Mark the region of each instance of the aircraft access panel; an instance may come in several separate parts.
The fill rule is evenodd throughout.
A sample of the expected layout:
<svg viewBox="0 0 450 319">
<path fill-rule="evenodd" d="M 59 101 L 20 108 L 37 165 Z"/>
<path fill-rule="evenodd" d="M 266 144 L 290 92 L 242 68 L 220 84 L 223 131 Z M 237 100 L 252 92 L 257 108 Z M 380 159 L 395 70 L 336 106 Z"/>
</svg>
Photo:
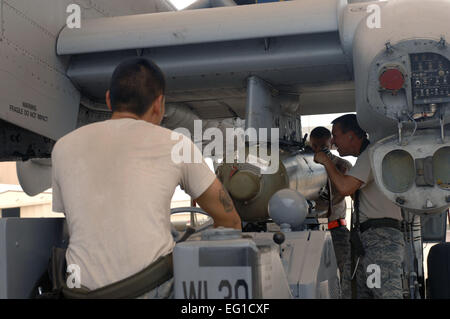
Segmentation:
<svg viewBox="0 0 450 319">
<path fill-rule="evenodd" d="M 413 100 L 415 105 L 420 104 L 441 103 L 450 102 L 450 62 L 444 57 L 435 53 L 410 54 L 412 74 L 412 80 Z"/>
</svg>

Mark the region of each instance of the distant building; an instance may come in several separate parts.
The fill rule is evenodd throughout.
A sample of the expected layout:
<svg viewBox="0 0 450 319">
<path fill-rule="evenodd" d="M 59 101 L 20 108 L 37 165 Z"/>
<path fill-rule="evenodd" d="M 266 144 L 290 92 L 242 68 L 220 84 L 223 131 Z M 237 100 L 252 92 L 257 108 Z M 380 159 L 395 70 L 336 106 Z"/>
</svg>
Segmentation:
<svg viewBox="0 0 450 319">
<path fill-rule="evenodd" d="M 0 163 L 0 218 L 10 218 L 14 217 L 21 218 L 49 218 L 62 217 L 65 215 L 52 212 L 52 194 L 51 189 L 33 197 L 28 196 L 22 189 L 19 184 L 16 173 L 16 164 L 13 162 Z"/>
</svg>

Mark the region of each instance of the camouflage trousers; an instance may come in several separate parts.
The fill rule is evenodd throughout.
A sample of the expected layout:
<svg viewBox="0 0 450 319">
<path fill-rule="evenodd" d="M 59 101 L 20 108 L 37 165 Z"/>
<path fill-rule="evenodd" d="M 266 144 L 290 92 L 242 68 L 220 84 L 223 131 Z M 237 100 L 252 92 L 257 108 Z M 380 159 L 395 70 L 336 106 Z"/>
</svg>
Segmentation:
<svg viewBox="0 0 450 319">
<path fill-rule="evenodd" d="M 402 232 L 396 229 L 388 227 L 371 228 L 361 234 L 361 240 L 365 250 L 365 256 L 360 258 L 356 272 L 357 294 L 357 299 L 403 299 L 403 293 L 402 280 L 404 253 L 405 246 L 404 239 Z M 343 282 L 343 286 L 342 291 L 345 293 L 344 298 L 351 298 L 351 283 Z M 351 270 L 351 261 L 344 266 Z"/>
<path fill-rule="evenodd" d="M 351 280 L 350 267 L 351 250 L 350 239 L 350 234 L 349 230 L 345 227 L 339 227 L 330 230 L 338 268 L 339 268 L 341 283 L 341 297 L 350 293 L 351 295 L 351 291 L 343 291 L 344 288 L 350 287 L 349 281 Z M 344 283 L 345 280 L 348 283 Z"/>
</svg>

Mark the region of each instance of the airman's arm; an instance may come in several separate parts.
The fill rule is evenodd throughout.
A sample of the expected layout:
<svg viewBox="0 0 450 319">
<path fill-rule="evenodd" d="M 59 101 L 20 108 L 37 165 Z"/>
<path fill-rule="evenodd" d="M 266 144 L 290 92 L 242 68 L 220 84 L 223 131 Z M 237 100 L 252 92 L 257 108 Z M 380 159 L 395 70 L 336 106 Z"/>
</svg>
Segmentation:
<svg viewBox="0 0 450 319">
<path fill-rule="evenodd" d="M 344 196 L 349 196 L 355 193 L 364 183 L 358 179 L 354 177 L 349 175 L 345 175 L 337 169 L 335 164 L 332 161 L 326 154 L 322 152 L 318 152 L 315 156 L 315 161 L 325 166 L 329 177 L 337 189 L 340 194 Z"/>
<path fill-rule="evenodd" d="M 241 220 L 234 206 L 233 202 L 228 193 L 219 180 L 215 179 L 213 183 L 196 201 L 200 206 L 203 209 L 214 219 L 214 227 L 218 227 L 221 226 L 230 228 L 241 229 Z"/>
</svg>

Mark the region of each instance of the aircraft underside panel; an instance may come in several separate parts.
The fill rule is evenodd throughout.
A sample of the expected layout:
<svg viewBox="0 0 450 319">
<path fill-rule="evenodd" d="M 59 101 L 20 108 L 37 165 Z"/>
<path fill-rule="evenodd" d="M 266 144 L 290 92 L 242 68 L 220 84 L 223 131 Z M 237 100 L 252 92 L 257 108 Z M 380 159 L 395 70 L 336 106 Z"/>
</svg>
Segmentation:
<svg viewBox="0 0 450 319">
<path fill-rule="evenodd" d="M 64 29 L 58 39 L 58 54 L 72 57 L 67 75 L 80 89 L 83 95 L 97 103 L 104 103 L 104 95 L 114 68 L 124 59 L 139 56 L 150 59 L 157 63 L 167 77 L 167 103 L 183 103 L 195 111 L 203 119 L 245 117 L 246 84 L 249 77 L 257 76 L 281 91 L 302 96 L 302 114 L 309 114 L 354 111 L 354 91 L 348 53 L 344 52 L 340 39 L 338 19 L 346 1 L 337 0 L 315 1 L 308 0 L 194 10 L 89 20 L 82 29 Z M 229 17 L 233 16 L 232 24 Z"/>
<path fill-rule="evenodd" d="M 94 19 L 86 22 L 83 28 L 77 29 L 65 28 L 62 32 L 57 47 L 58 54 L 67 55 L 115 51 L 148 47 L 156 47 L 179 46 L 191 44 L 219 42 L 259 38 L 274 38 L 280 36 L 302 34 L 310 34 L 337 31 L 338 27 L 338 11 L 344 2 L 340 0 L 302 0 L 260 5 L 242 6 L 232 6 L 202 10 L 188 10 L 180 12 L 166 12 L 155 14 L 142 14 L 131 17 L 121 17 Z"/>
<path fill-rule="evenodd" d="M 54 49 L 59 29 L 64 23 L 66 15 L 64 1 L 50 1 L 46 0 L 46 7 L 35 7 L 32 11 L 27 1 L 2 1 L 2 27 L 0 46 L 0 76 L 2 80 L 0 84 L 0 118 L 44 136 L 55 140 L 69 132 L 75 127 L 80 95 L 65 74 L 65 61 L 56 57 Z M 54 20 L 50 21 L 47 16 L 54 16 Z"/>
<path fill-rule="evenodd" d="M 76 128 L 78 112 L 80 101 L 80 93 L 66 75 L 69 58 L 56 57 L 56 44 L 59 33 L 66 24 L 69 15 L 67 11 L 70 4 L 80 4 L 82 21 L 94 18 L 133 14 L 140 12 L 166 11 L 167 7 L 160 1 L 151 1 L 135 0 L 131 1 L 109 0 L 76 1 L 72 0 L 39 0 L 32 3 L 28 0 L 2 0 L 0 7 L 0 79 L 0 118 L 6 121 L 51 139 L 56 140 Z"/>
</svg>

